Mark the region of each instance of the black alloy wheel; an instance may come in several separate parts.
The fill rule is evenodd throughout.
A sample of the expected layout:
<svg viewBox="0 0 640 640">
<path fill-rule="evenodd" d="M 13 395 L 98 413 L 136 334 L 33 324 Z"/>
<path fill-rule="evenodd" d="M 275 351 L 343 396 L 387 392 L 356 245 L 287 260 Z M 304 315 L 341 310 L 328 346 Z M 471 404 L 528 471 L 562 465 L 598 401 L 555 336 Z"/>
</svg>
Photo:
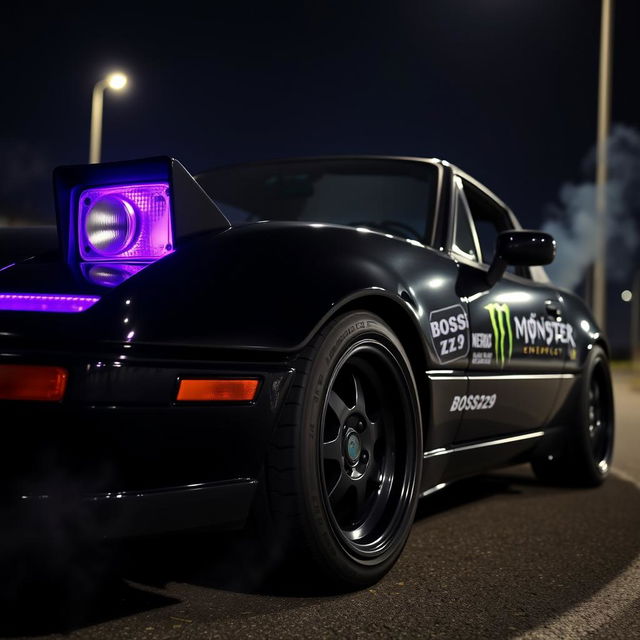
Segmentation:
<svg viewBox="0 0 640 640">
<path fill-rule="evenodd" d="M 542 481 L 582 486 L 599 486 L 609 474 L 613 452 L 614 434 L 614 410 L 612 384 L 609 363 L 604 350 L 598 345 L 594 345 L 586 359 L 582 373 L 578 380 L 573 399 L 573 403 L 568 412 L 565 441 L 562 450 L 533 460 L 532 465 L 535 473 Z"/>
<path fill-rule="evenodd" d="M 588 407 L 587 411 L 588 431 L 592 460 L 600 474 L 604 477 L 608 473 L 612 455 L 613 441 L 613 414 L 612 397 L 608 373 L 604 369 L 604 365 L 600 362 L 593 372 L 590 382 L 588 394 Z"/>
<path fill-rule="evenodd" d="M 321 465 L 324 503 L 335 534 L 347 553 L 363 558 L 380 553 L 393 542 L 402 523 L 402 515 L 409 506 L 415 469 L 412 463 L 413 452 L 408 449 L 413 440 L 411 410 L 400 369 L 389 349 L 376 340 L 364 338 L 353 344 L 336 365 L 326 396 L 322 428 Z"/>
<path fill-rule="evenodd" d="M 272 513 L 279 539 L 288 539 L 286 554 L 313 560 L 314 567 L 330 577 L 332 581 L 350 587 L 362 587 L 377 581 L 391 568 L 400 554 L 409 534 L 418 498 L 422 458 L 422 430 L 417 390 L 408 357 L 395 334 L 379 317 L 367 312 L 352 312 L 333 321 L 322 330 L 298 360 L 295 378 L 270 450 L 268 483 Z"/>
</svg>

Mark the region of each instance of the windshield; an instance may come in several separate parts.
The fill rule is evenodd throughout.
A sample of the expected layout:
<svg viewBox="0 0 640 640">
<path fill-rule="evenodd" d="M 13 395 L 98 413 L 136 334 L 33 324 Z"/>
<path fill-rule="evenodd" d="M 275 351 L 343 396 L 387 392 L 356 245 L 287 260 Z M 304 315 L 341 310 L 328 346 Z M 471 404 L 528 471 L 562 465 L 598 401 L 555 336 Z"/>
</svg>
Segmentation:
<svg viewBox="0 0 640 640">
<path fill-rule="evenodd" d="M 437 174 L 435 166 L 425 162 L 377 159 L 327 159 L 278 162 L 227 167 L 216 169 L 198 176 L 197 180 L 217 204 L 233 226 L 263 220 L 283 220 L 316 222 L 366 227 L 399 236 L 424 241 L 432 214 Z"/>
</svg>

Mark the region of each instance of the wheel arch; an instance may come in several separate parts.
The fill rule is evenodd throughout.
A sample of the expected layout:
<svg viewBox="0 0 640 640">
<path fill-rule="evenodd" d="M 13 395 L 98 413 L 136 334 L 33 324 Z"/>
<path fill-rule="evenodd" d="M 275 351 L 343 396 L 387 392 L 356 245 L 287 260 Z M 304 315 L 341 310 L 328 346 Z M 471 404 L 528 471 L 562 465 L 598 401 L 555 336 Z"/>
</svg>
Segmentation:
<svg viewBox="0 0 640 640">
<path fill-rule="evenodd" d="M 593 344 L 601 347 L 605 353 L 605 354 L 610 361 L 610 349 L 608 343 L 603 337 L 599 337 L 599 338 L 595 340 Z"/>
</svg>

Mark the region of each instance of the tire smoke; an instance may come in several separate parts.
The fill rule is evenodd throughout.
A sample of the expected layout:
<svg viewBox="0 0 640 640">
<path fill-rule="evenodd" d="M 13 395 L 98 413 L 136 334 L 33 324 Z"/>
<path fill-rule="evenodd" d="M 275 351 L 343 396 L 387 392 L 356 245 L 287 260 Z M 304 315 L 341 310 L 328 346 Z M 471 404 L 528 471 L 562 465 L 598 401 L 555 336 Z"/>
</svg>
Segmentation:
<svg viewBox="0 0 640 640">
<path fill-rule="evenodd" d="M 607 187 L 607 278 L 618 281 L 631 276 L 636 262 L 636 251 L 638 247 L 638 218 L 640 214 L 640 132 L 631 127 L 619 124 L 613 127 L 608 142 L 608 153 L 609 173 Z M 553 235 L 557 242 L 558 252 L 555 261 L 547 267 L 548 274 L 556 284 L 569 289 L 576 289 L 583 279 L 587 269 L 594 259 L 596 242 L 595 223 L 596 186 L 592 179 L 577 183 L 564 183 L 559 192 L 559 204 L 550 205 L 547 209 L 547 220 L 543 226 L 543 230 Z M 583 162 L 582 171 L 585 176 L 595 175 L 596 154 L 593 148 Z"/>
</svg>

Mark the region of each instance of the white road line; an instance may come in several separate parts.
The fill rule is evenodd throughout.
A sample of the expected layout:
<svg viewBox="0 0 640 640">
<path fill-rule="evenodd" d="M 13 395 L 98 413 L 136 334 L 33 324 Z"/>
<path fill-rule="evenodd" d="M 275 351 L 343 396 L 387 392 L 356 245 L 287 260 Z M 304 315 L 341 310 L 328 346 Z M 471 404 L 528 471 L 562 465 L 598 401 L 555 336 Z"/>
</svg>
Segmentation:
<svg viewBox="0 0 640 640">
<path fill-rule="evenodd" d="M 611 471 L 612 474 L 620 478 L 620 479 L 633 485 L 640 491 L 640 482 L 633 477 L 629 474 L 619 469 L 613 468 Z"/>
<path fill-rule="evenodd" d="M 590 598 L 545 624 L 541 626 L 514 637 L 514 640 L 562 640 L 586 638 L 606 625 L 616 620 L 632 604 L 640 597 L 638 589 L 640 582 L 640 554 L 632 562 L 625 571 L 597 592 Z M 622 480 L 630 483 L 640 490 L 640 483 L 626 473 L 615 469 L 611 472 Z"/>
</svg>

